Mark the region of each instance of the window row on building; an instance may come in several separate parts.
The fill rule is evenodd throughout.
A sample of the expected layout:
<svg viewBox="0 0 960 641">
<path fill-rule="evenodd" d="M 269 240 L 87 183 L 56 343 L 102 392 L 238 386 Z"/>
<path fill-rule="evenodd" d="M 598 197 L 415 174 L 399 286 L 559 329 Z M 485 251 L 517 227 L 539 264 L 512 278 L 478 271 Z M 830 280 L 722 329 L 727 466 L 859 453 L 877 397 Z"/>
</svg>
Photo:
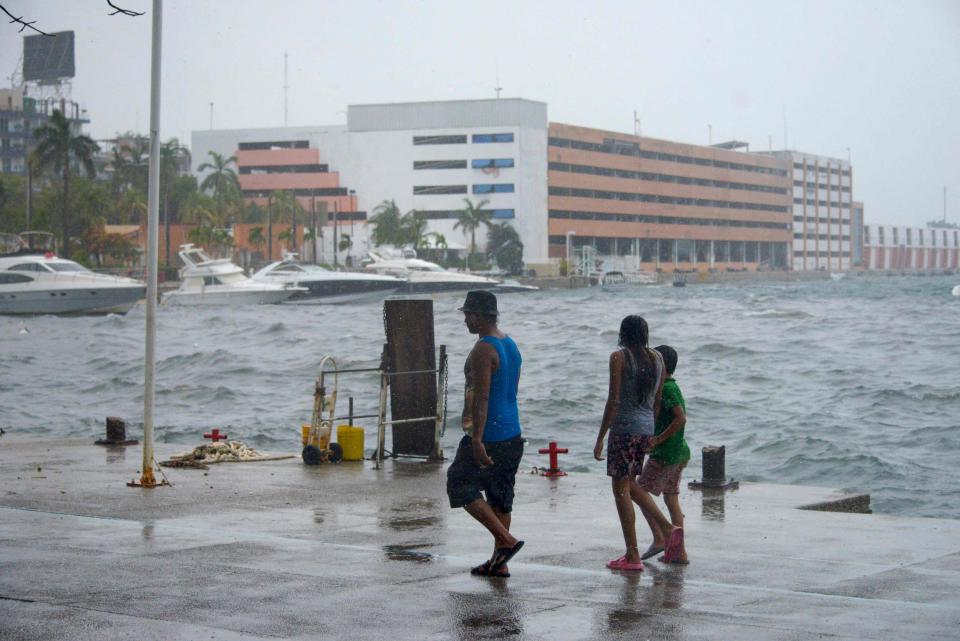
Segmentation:
<svg viewBox="0 0 960 641">
<path fill-rule="evenodd" d="M 460 185 L 433 185 L 413 186 L 413 195 L 436 195 L 467 194 L 467 185 Z M 515 192 L 515 185 L 511 183 L 490 183 L 486 184 L 473 184 L 470 191 L 474 194 L 511 193 Z"/>
<path fill-rule="evenodd" d="M 796 180 L 794 180 L 794 187 L 801 187 L 806 186 L 808 190 L 825 189 L 832 189 L 835 191 L 847 192 L 847 193 L 851 192 L 851 186 L 830 185 L 825 183 L 807 182 Z"/>
<path fill-rule="evenodd" d="M 282 174 L 283 173 L 329 173 L 329 168 L 327 164 L 297 164 L 293 165 L 248 166 L 239 166 L 238 175 Z"/>
<path fill-rule="evenodd" d="M 461 159 L 459 160 L 429 160 L 413 161 L 413 170 L 419 170 L 452 169 L 467 169 L 467 160 Z M 475 169 L 500 168 L 512 168 L 516 165 L 513 158 L 501 158 L 499 159 L 475 159 L 470 162 L 470 166 Z"/>
<path fill-rule="evenodd" d="M 547 193 L 552 196 L 561 196 L 632 202 L 644 202 L 702 207 L 721 208 L 727 208 L 784 213 L 789 212 L 789 207 L 754 203 L 737 202 L 722 200 L 688 198 L 627 192 L 617 192 L 602 190 L 584 189 L 550 186 Z"/>
<path fill-rule="evenodd" d="M 693 218 L 678 216 L 667 216 L 636 214 L 618 214 L 603 212 L 571 211 L 550 209 L 548 215 L 550 219 L 586 220 L 637 223 L 689 225 L 716 227 L 730 227 L 786 230 L 790 229 L 790 223 L 781 223 L 758 221 L 729 220 L 712 218 Z"/>
<path fill-rule="evenodd" d="M 844 209 L 849 209 L 850 204 L 846 202 L 827 201 L 821 200 L 794 198 L 794 204 L 805 204 L 809 206 L 818 206 L 823 208 Z"/>
<path fill-rule="evenodd" d="M 794 233 L 794 239 L 821 240 L 838 240 L 849 241 L 851 237 L 847 234 L 842 235 L 834 234 L 821 234 L 809 233 L 805 234 L 801 233 Z"/>
<path fill-rule="evenodd" d="M 905 228 L 889 226 L 864 225 L 864 245 L 890 245 L 895 246 L 904 245 L 910 247 L 928 246 L 933 247 L 960 247 L 960 231 L 956 230 L 921 228 Z"/>
<path fill-rule="evenodd" d="M 641 149 L 638 143 L 607 139 L 603 144 L 557 137 L 550 137 L 548 144 L 553 147 L 568 148 L 611 154 L 643 158 L 647 159 L 688 164 L 781 176 L 786 176 L 787 172 L 783 169 L 767 167 L 741 163 L 653 151 Z"/>
<path fill-rule="evenodd" d="M 724 189 L 744 190 L 778 194 L 789 194 L 788 189 L 755 184 L 716 180 L 628 170 L 555 162 L 548 162 L 548 170 L 622 178 L 663 183 L 671 183 L 712 187 Z"/>
<path fill-rule="evenodd" d="M 795 162 L 792 166 L 796 169 L 806 169 L 807 172 L 816 173 L 828 173 L 828 168 L 824 166 Z M 829 167 L 829 173 L 834 175 L 850 176 L 850 169 L 844 169 L 842 170 L 836 167 Z"/>
<path fill-rule="evenodd" d="M 328 196 L 345 196 L 349 193 L 347 187 L 319 187 L 315 188 L 281 189 L 279 190 L 299 197 Z M 247 189 L 242 191 L 242 195 L 247 198 L 267 198 L 271 196 L 275 190 L 263 190 Z"/>
<path fill-rule="evenodd" d="M 286 141 L 272 141 L 250 142 L 242 142 L 238 143 L 238 149 L 243 151 L 252 150 L 271 150 L 294 149 L 305 149 L 309 148 L 309 140 L 288 140 Z"/>
<path fill-rule="evenodd" d="M 434 220 L 459 219 L 462 214 L 462 210 L 416 210 L 418 215 L 429 220 Z M 496 209 L 486 210 L 491 212 L 491 218 L 496 219 L 515 219 L 515 210 L 511 208 L 500 208 Z"/>
<path fill-rule="evenodd" d="M 836 218 L 818 217 L 811 215 L 805 217 L 801 215 L 794 215 L 794 221 L 798 223 L 803 223 L 805 220 L 808 225 L 820 224 L 829 225 L 846 225 L 850 224 L 850 218 Z"/>
<path fill-rule="evenodd" d="M 706 265 L 732 263 L 761 263 L 778 268 L 785 268 L 787 264 L 788 248 L 786 243 L 762 241 L 741 241 L 631 238 L 578 236 L 574 238 L 573 250 L 587 245 L 593 247 L 599 255 L 618 256 L 638 256 L 640 263 Z M 552 250 L 551 255 L 564 258 L 566 250 L 566 236 L 550 235 L 549 240 Z"/>
<path fill-rule="evenodd" d="M 454 135 L 439 135 L 413 136 L 413 145 L 444 145 L 467 144 L 468 136 L 465 134 L 458 134 Z M 506 132 L 508 133 L 472 134 L 470 137 L 471 142 L 475 144 L 492 143 L 509 143 L 514 142 L 514 133 Z"/>
</svg>

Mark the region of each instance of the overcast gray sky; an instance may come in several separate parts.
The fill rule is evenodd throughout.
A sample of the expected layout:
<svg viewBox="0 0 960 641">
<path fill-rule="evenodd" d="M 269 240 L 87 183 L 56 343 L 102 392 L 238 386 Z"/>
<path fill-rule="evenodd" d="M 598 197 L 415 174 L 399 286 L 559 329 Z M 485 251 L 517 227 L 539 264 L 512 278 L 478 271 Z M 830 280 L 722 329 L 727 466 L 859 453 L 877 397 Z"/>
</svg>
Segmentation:
<svg viewBox="0 0 960 641">
<path fill-rule="evenodd" d="M 632 133 L 634 108 L 640 113 L 644 135 L 706 145 L 711 124 L 714 142 L 737 138 L 757 149 L 784 148 L 784 119 L 789 148 L 838 157 L 852 156 L 855 198 L 865 201 L 867 222 L 918 225 L 943 215 L 942 189 L 948 187 L 948 219 L 960 223 L 960 4 L 957 0 L 883 1 L 600 1 L 591 6 L 582 1 L 480 1 L 166 0 L 164 18 L 162 136 L 189 140 L 191 130 L 208 128 L 212 101 L 216 129 L 283 125 L 283 52 L 289 52 L 289 124 L 344 124 L 346 104 L 494 97 L 497 75 L 504 95 L 548 102 L 550 120 Z M 149 12 L 141 17 L 108 16 L 106 0 L 0 0 L 1 5 L 48 31 L 73 30 L 77 33 L 77 71 L 72 97 L 89 111 L 91 135 L 104 139 L 120 131 L 149 129 L 150 1 L 114 0 L 121 7 Z M 23 44 L 13 25 L 0 24 L 0 71 L 7 79 L 16 69 Z"/>
</svg>

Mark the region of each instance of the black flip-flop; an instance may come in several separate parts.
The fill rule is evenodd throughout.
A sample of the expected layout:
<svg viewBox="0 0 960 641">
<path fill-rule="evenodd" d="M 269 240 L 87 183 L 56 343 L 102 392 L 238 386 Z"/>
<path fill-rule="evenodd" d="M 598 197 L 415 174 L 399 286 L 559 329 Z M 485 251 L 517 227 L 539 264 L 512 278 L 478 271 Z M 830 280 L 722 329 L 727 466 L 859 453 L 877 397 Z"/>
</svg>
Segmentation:
<svg viewBox="0 0 960 641">
<path fill-rule="evenodd" d="M 509 548 L 497 548 L 489 566 L 489 570 L 492 574 L 496 573 L 516 555 L 524 545 L 524 541 L 518 540 L 514 546 Z"/>
<path fill-rule="evenodd" d="M 656 546 L 652 543 L 647 549 L 641 556 L 641 560 L 646 560 L 664 551 L 664 546 Z"/>
<path fill-rule="evenodd" d="M 488 560 L 482 564 L 472 568 L 471 567 L 470 574 L 476 576 L 483 576 L 497 578 L 508 578 L 511 576 L 509 572 L 495 572 L 491 571 L 491 561 Z"/>
</svg>

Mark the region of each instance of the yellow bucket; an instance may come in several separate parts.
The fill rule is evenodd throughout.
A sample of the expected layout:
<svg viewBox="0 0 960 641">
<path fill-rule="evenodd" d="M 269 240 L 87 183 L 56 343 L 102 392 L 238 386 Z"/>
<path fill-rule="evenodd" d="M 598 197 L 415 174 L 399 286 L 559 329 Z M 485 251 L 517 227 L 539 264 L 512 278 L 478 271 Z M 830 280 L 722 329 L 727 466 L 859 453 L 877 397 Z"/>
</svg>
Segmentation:
<svg viewBox="0 0 960 641">
<path fill-rule="evenodd" d="M 302 424 L 302 444 L 305 448 L 308 443 L 311 426 L 310 424 Z"/>
<path fill-rule="evenodd" d="M 364 429 L 360 427 L 345 425 L 339 425 L 337 429 L 337 440 L 343 451 L 343 460 L 348 461 L 359 461 L 363 460 L 364 448 Z"/>
</svg>

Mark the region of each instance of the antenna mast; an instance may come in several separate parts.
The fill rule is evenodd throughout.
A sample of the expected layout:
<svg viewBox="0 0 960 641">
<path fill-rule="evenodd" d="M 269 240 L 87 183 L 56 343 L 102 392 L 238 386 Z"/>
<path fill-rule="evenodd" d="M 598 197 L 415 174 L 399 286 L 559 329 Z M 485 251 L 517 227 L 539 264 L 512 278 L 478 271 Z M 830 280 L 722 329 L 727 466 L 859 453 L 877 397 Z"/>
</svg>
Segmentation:
<svg viewBox="0 0 960 641">
<path fill-rule="evenodd" d="M 284 93 L 284 126 L 288 126 L 288 54 L 286 50 L 284 52 L 284 87 L 283 85 Z"/>
</svg>

